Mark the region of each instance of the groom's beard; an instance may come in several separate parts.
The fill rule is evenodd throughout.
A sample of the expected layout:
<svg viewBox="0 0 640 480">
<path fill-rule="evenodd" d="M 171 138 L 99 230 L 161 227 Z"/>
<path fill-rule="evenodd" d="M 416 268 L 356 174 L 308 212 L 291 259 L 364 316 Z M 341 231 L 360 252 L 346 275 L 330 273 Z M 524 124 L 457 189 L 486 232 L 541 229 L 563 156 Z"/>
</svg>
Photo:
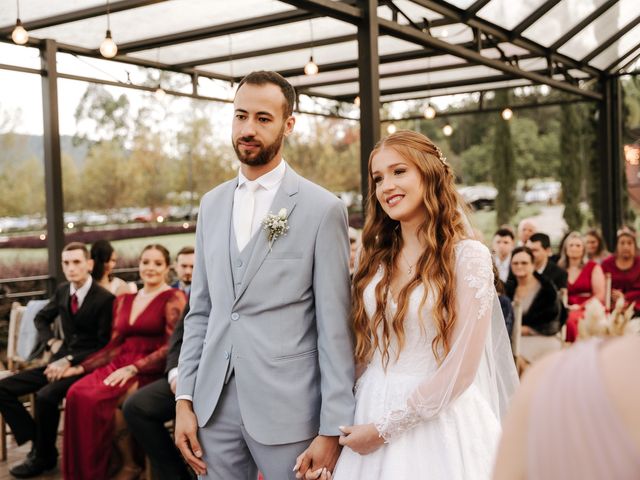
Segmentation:
<svg viewBox="0 0 640 480">
<path fill-rule="evenodd" d="M 284 139 L 284 132 L 285 128 L 284 124 L 278 136 L 274 142 L 266 146 L 262 145 L 259 151 L 255 154 L 242 152 L 238 145 L 238 141 L 250 142 L 254 142 L 254 137 L 241 137 L 233 143 L 234 150 L 240 162 L 250 166 L 261 166 L 269 163 L 279 151 Z"/>
</svg>

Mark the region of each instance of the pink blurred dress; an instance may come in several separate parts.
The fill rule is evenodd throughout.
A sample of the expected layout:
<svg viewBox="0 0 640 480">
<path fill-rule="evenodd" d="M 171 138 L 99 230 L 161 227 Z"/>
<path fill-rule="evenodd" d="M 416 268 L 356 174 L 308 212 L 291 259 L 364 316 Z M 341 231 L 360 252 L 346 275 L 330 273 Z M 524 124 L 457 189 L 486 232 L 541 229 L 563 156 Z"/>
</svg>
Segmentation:
<svg viewBox="0 0 640 480">
<path fill-rule="evenodd" d="M 529 422 L 527 480 L 579 479 L 584 480 L 636 480 L 640 478 L 640 452 L 615 409 L 606 390 L 600 367 L 599 349 L 603 342 L 602 338 L 576 342 L 574 346 L 559 355 L 539 385 L 532 400 Z"/>
</svg>

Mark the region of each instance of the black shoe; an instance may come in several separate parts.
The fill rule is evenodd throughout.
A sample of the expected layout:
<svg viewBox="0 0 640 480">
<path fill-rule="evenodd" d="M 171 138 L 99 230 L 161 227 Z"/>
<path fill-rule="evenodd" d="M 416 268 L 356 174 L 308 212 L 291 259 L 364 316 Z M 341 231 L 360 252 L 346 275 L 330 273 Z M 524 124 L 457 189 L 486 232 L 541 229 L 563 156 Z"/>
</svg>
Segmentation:
<svg viewBox="0 0 640 480">
<path fill-rule="evenodd" d="M 34 457 L 30 458 L 29 454 L 24 462 L 10 469 L 10 474 L 17 478 L 29 478 L 36 477 L 47 471 L 56 467 L 57 462 L 56 458 L 52 461 L 47 461 Z"/>
</svg>

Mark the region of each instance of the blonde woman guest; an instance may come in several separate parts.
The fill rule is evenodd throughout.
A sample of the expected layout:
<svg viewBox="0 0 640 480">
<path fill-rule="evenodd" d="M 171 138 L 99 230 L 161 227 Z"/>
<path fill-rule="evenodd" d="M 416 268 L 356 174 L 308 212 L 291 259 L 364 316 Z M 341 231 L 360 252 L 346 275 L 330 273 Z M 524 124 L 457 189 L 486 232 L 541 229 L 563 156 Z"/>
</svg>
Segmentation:
<svg viewBox="0 0 640 480">
<path fill-rule="evenodd" d="M 353 282 L 353 326 L 356 338 L 356 360 L 365 369 L 357 384 L 355 425 L 343 427 L 340 443 L 344 446 L 333 476 L 337 480 L 368 479 L 489 479 L 500 430 L 501 405 L 505 405 L 517 379 L 506 332 L 495 290 L 490 251 L 478 241 L 470 239 L 473 233 L 464 214 L 454 186 L 454 175 L 439 149 L 426 136 L 410 131 L 401 131 L 380 141 L 369 158 L 369 197 L 360 258 Z"/>
<path fill-rule="evenodd" d="M 111 244 L 106 240 L 98 240 L 91 246 L 91 257 L 94 262 L 92 273 L 93 279 L 101 286 L 117 296 L 126 293 L 135 293 L 138 289 L 134 283 L 128 283 L 112 274 L 117 261 L 117 256 L 115 251 Z"/>
<path fill-rule="evenodd" d="M 584 316 L 584 306 L 587 301 L 594 297 L 604 304 L 605 300 L 605 276 L 601 267 L 594 260 L 587 260 L 585 240 L 579 232 L 571 232 L 565 240 L 558 265 L 568 271 L 568 303 L 569 313 L 567 321 L 566 340 L 572 342 L 576 340 L 579 322 Z"/>
</svg>

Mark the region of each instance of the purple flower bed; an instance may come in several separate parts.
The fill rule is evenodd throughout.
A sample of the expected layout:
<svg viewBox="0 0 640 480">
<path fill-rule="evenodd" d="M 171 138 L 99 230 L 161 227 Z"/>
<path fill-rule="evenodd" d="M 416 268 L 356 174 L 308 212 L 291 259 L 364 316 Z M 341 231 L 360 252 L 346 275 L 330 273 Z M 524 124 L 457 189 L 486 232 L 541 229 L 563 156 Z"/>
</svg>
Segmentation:
<svg viewBox="0 0 640 480">
<path fill-rule="evenodd" d="M 149 226 L 78 231 L 65 234 L 65 243 L 76 241 L 90 244 L 99 239 L 105 239 L 110 241 L 134 238 L 148 237 L 172 234 L 195 232 L 195 225 L 190 225 L 186 228 L 182 225 L 163 225 L 161 226 Z M 46 248 L 47 244 L 47 239 L 41 239 L 39 235 L 29 235 L 31 236 L 10 237 L 0 241 L 0 248 Z"/>
</svg>

